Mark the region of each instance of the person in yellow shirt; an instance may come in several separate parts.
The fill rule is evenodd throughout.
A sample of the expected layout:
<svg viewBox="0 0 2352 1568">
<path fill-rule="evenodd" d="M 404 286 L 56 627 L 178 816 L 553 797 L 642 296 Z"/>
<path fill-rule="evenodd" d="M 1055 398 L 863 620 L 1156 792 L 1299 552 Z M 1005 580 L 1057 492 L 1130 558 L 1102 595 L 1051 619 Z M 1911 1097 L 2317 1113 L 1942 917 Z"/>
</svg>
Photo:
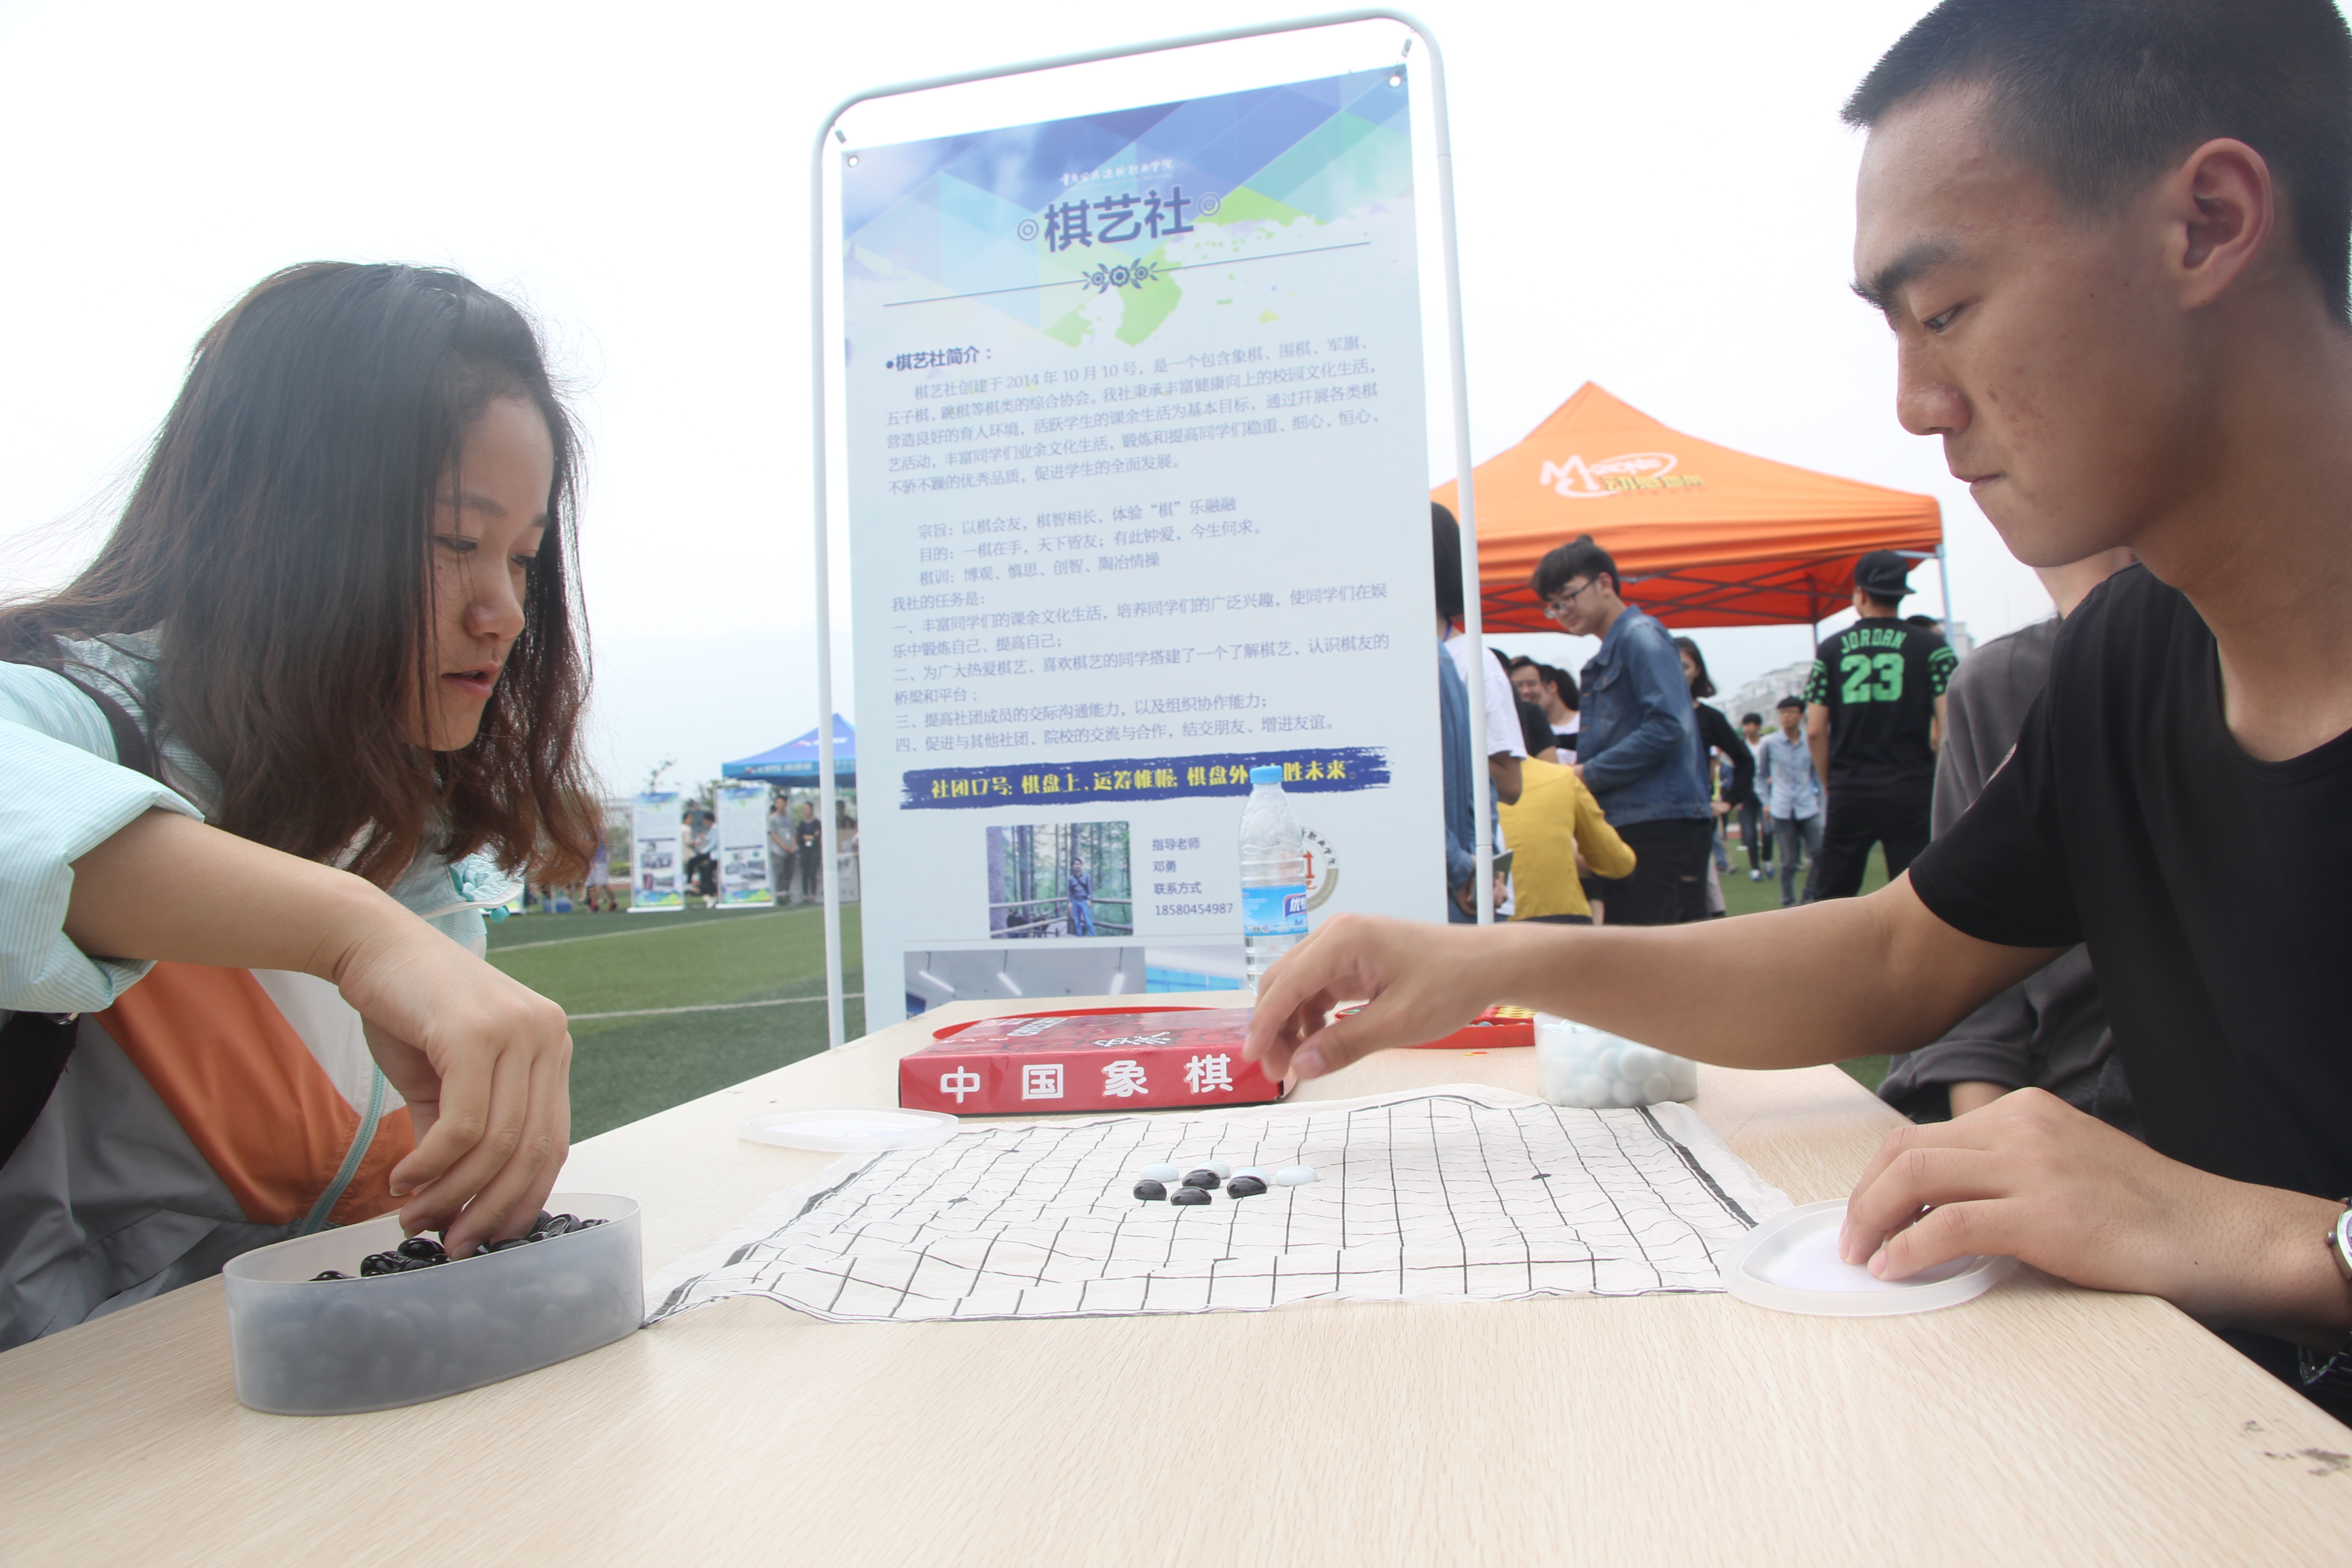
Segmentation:
<svg viewBox="0 0 2352 1568">
<path fill-rule="evenodd" d="M 1511 871 L 1516 921 L 1593 924 L 1591 908 L 1580 885 L 1580 871 L 1613 880 L 1632 874 L 1636 855 L 1607 821 L 1595 797 L 1572 768 L 1538 757 L 1538 736 L 1531 729 L 1526 740 L 1530 755 L 1522 764 L 1522 790 L 1517 803 L 1498 806 L 1504 839 L 1513 854 Z M 1531 714 L 1549 740 L 1549 723 L 1532 704 L 1520 704 L 1523 721 Z"/>
</svg>

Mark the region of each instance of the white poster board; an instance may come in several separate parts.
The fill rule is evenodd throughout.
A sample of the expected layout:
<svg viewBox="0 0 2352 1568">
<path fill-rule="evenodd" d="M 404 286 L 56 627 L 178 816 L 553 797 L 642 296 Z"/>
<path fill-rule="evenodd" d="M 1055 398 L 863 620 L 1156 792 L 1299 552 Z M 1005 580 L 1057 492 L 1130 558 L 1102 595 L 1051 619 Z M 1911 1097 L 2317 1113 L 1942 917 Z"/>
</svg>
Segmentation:
<svg viewBox="0 0 2352 1568">
<path fill-rule="evenodd" d="M 1199 987 L 1237 979 L 1242 911 L 1235 837 L 1252 765 L 1280 764 L 1316 862 L 1313 919 L 1344 909 L 1444 918 L 1435 640 L 1406 73 L 1383 70 L 844 154 L 847 430 L 869 1027 L 957 995 L 1026 996 Z"/>
<path fill-rule="evenodd" d="M 718 816 L 719 905 L 723 908 L 772 907 L 774 900 L 770 873 L 767 816 L 771 793 L 765 785 L 730 784 L 719 789 Z"/>
<path fill-rule="evenodd" d="M 635 795 L 633 828 L 634 849 L 631 912 L 682 910 L 685 904 L 680 795 L 678 790 L 646 791 Z"/>
</svg>

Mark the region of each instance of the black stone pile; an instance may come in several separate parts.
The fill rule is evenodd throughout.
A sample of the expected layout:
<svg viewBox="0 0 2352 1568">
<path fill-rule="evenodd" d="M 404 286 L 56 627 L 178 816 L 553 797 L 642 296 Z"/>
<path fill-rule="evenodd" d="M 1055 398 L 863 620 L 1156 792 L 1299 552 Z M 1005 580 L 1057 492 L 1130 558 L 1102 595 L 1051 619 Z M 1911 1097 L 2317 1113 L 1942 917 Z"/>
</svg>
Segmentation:
<svg viewBox="0 0 2352 1568">
<path fill-rule="evenodd" d="M 1175 1166 L 1165 1164 L 1149 1165 L 1132 1191 L 1134 1197 L 1144 1202 L 1165 1201 L 1179 1207 L 1212 1203 L 1213 1194 L 1222 1189 L 1230 1198 L 1238 1199 L 1265 1194 L 1268 1190 L 1267 1182 L 1255 1167 L 1228 1174 L 1230 1168 L 1216 1163 L 1184 1173 L 1179 1184 L 1171 1189 L 1164 1178 L 1174 1174 Z"/>
<path fill-rule="evenodd" d="M 373 1278 L 441 1266 L 452 1261 L 442 1243 L 422 1235 L 404 1239 L 395 1249 L 368 1255 L 361 1263 L 361 1278 Z M 529 1232 L 522 1236 L 488 1244 L 479 1250 L 484 1254 L 500 1252 L 608 1223 L 601 1218 L 582 1219 L 572 1214 L 552 1215 L 541 1210 Z M 348 1279 L 353 1277 L 331 1268 L 313 1277 L 313 1282 Z"/>
</svg>

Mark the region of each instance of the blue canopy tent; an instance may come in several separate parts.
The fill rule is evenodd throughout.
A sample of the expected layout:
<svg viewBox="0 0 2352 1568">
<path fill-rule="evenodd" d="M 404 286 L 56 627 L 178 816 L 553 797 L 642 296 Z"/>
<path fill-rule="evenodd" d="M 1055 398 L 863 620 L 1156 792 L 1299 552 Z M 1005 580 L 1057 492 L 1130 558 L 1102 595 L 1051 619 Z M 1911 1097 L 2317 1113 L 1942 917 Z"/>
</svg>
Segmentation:
<svg viewBox="0 0 2352 1568">
<path fill-rule="evenodd" d="M 750 757 L 723 763 L 722 776 L 813 785 L 819 782 L 819 732 L 814 729 L 803 736 Z M 837 713 L 833 716 L 835 781 L 854 784 L 856 777 L 855 733 L 851 725 Z"/>
</svg>

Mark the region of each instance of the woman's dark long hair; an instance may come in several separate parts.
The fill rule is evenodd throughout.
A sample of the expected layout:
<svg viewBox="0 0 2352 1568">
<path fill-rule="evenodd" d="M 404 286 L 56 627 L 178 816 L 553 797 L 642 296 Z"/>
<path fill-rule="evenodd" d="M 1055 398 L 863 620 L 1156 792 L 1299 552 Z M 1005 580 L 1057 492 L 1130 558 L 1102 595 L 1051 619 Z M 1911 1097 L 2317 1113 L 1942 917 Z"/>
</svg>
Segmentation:
<svg viewBox="0 0 2352 1568">
<path fill-rule="evenodd" d="M 589 675 L 576 585 L 577 437 L 551 383 L 536 332 L 514 306 L 454 272 L 399 266 L 310 263 L 266 279 L 208 331 L 120 522 L 94 561 L 61 593 L 0 610 L 0 658 L 61 668 L 58 639 L 163 629 L 149 729 L 173 732 L 220 775 L 216 826 L 305 858 L 338 860 L 387 887 L 426 845 L 453 858 L 482 849 L 541 882 L 573 880 L 587 865 L 600 833 L 599 813 L 577 749 Z M 521 598 L 526 617 L 471 743 L 436 754 L 413 739 L 437 678 L 431 536 L 436 500 L 468 426 L 496 399 L 528 398 L 545 418 L 556 458 L 545 535 Z"/>
<path fill-rule="evenodd" d="M 1675 637 L 1673 641 L 1677 649 L 1689 657 L 1696 669 L 1696 678 L 1691 684 L 1691 691 L 1695 700 L 1717 696 L 1717 689 L 1707 670 L 1704 657 L 1697 644 L 1688 637 Z"/>
</svg>

